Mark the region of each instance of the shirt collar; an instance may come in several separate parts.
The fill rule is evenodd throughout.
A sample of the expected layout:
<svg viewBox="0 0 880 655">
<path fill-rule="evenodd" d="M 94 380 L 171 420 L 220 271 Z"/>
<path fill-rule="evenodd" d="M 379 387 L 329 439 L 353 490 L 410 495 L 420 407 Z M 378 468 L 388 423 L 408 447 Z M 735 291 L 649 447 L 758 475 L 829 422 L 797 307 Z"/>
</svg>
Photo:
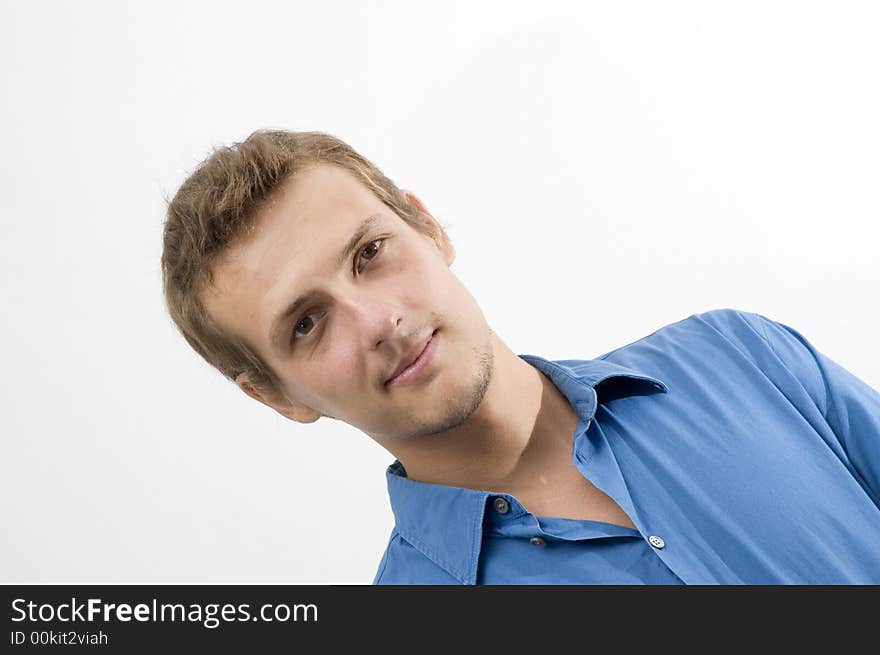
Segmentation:
<svg viewBox="0 0 880 655">
<path fill-rule="evenodd" d="M 463 584 L 476 584 L 477 567 L 483 534 L 483 517 L 487 499 L 498 493 L 410 480 L 400 462 L 396 459 L 386 471 L 389 495 L 397 530 L 405 540 Z M 646 385 L 667 393 L 668 388 L 661 380 L 633 369 L 603 359 L 581 360 L 550 360 L 534 355 L 518 355 L 547 376 L 567 398 L 586 425 L 593 418 L 598 402 L 636 394 Z M 613 378 L 627 378 L 636 382 L 629 385 L 602 383 Z"/>
</svg>

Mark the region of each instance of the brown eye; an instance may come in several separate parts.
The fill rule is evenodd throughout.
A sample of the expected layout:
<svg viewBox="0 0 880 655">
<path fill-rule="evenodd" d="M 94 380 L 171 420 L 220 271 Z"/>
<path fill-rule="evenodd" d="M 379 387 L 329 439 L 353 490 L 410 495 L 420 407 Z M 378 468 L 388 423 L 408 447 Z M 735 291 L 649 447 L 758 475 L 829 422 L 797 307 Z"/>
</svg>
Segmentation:
<svg viewBox="0 0 880 655">
<path fill-rule="evenodd" d="M 380 249 L 379 245 L 384 239 L 379 239 L 371 242 L 362 248 L 360 252 L 362 258 L 366 259 L 366 261 L 371 261 L 379 253 Z"/>
<path fill-rule="evenodd" d="M 314 322 L 310 316 L 306 316 L 301 320 L 299 321 L 294 329 L 294 337 L 300 336 L 302 337 L 306 336 L 310 333 L 314 326 Z M 305 330 L 305 333 L 300 333 L 300 329 Z"/>
</svg>

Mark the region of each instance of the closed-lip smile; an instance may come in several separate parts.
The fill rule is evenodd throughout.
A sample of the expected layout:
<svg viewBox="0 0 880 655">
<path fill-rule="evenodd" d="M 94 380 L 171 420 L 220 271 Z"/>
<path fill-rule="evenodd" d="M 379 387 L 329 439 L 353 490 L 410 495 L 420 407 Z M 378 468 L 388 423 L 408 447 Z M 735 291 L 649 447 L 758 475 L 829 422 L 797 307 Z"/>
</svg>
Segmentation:
<svg viewBox="0 0 880 655">
<path fill-rule="evenodd" d="M 435 340 L 436 330 L 434 330 L 425 341 L 420 341 L 400 362 L 392 374 L 385 382 L 385 386 L 393 386 L 406 383 L 415 380 L 427 366 L 429 364 L 436 346 Z"/>
</svg>

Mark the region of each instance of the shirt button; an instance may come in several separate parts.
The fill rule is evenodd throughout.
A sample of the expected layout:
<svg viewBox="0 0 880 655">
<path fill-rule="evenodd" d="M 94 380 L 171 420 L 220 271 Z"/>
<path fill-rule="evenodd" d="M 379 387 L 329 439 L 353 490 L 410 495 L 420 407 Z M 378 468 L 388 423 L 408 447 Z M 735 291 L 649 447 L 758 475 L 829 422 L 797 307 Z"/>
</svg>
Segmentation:
<svg viewBox="0 0 880 655">
<path fill-rule="evenodd" d="M 530 543 L 533 545 L 542 547 L 546 545 L 546 541 L 542 538 L 537 536 L 530 538 Z"/>
<path fill-rule="evenodd" d="M 509 510 L 509 505 L 508 501 L 501 497 L 497 497 L 494 501 L 494 507 L 497 512 L 501 514 L 506 514 Z"/>
<path fill-rule="evenodd" d="M 660 537 L 655 535 L 651 535 L 648 540 L 651 545 L 658 549 L 661 549 L 665 547 L 665 541 Z"/>
</svg>

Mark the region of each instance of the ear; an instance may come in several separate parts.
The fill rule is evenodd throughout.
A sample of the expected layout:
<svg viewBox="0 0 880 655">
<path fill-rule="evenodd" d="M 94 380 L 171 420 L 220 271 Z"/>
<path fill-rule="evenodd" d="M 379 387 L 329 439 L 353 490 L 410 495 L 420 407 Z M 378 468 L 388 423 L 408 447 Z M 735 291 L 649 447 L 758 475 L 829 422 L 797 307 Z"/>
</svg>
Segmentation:
<svg viewBox="0 0 880 655">
<path fill-rule="evenodd" d="M 271 394 L 258 390 L 251 382 L 247 373 L 241 373 L 235 379 L 236 385 L 249 396 L 271 408 L 291 420 L 302 423 L 311 423 L 322 417 L 320 413 L 309 407 L 296 401 L 275 394 Z"/>
<path fill-rule="evenodd" d="M 455 259 L 455 250 L 451 241 L 443 228 L 435 218 L 431 215 L 417 196 L 409 190 L 401 190 L 410 203 L 416 207 L 431 227 L 432 236 L 430 237 L 443 256 L 444 260 L 449 267 Z"/>
</svg>

